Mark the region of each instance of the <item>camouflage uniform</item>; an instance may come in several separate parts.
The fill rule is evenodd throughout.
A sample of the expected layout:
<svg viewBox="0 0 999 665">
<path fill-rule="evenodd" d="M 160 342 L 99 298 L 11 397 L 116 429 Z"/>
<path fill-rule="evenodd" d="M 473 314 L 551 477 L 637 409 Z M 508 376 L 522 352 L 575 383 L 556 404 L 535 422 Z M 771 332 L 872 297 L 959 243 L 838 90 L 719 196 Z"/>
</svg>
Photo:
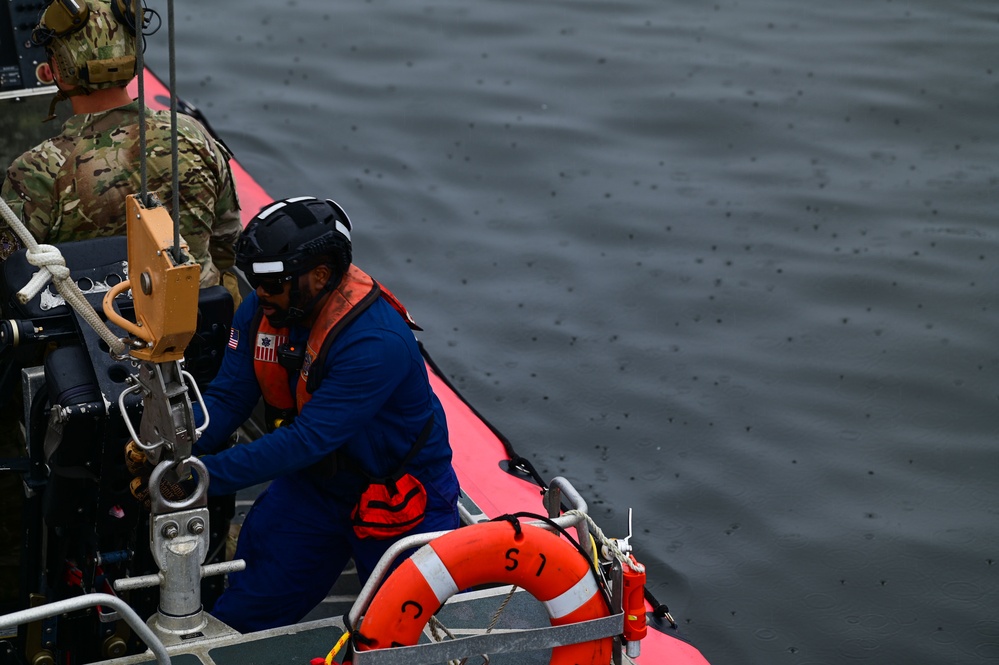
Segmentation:
<svg viewBox="0 0 999 665">
<path fill-rule="evenodd" d="M 60 134 L 18 157 L 7 170 L 2 197 L 21 218 L 37 241 L 53 244 L 87 238 L 125 234 L 124 197 L 140 190 L 138 104 L 134 103 L 100 113 L 73 115 L 64 125 Z M 180 230 L 193 258 L 201 265 L 201 287 L 220 284 L 222 272 L 231 268 L 234 261 L 233 245 L 241 230 L 239 206 L 225 148 L 213 140 L 200 123 L 186 115 L 178 115 Z M 147 186 L 169 209 L 172 203 L 172 174 L 169 112 L 147 110 Z M 12 230 L 0 218 L 0 259 L 4 259 L 22 245 Z"/>
</svg>

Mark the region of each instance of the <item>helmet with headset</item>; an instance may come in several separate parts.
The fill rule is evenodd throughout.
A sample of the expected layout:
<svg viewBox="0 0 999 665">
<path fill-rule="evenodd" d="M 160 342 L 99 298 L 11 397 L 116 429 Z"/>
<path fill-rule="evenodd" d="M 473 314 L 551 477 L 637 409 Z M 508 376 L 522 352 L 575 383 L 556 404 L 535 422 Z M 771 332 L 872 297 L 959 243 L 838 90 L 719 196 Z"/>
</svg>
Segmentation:
<svg viewBox="0 0 999 665">
<path fill-rule="evenodd" d="M 31 43 L 44 47 L 57 68 L 61 82 L 70 88 L 77 87 L 88 93 L 100 89 L 125 86 L 136 75 L 136 23 L 131 0 L 53 0 L 44 10 L 31 36 Z"/>
</svg>

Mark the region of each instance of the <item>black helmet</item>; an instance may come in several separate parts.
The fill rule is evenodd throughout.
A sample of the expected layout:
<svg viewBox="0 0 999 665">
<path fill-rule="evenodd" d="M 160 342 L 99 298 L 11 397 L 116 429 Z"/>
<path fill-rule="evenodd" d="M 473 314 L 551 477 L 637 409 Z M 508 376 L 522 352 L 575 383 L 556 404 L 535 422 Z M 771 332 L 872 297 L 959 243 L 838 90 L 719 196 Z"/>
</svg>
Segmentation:
<svg viewBox="0 0 999 665">
<path fill-rule="evenodd" d="M 263 279 L 284 281 L 305 273 L 321 264 L 329 264 L 335 272 L 331 279 L 335 286 L 352 261 L 351 242 L 351 224 L 344 210 L 332 200 L 320 200 L 313 197 L 296 197 L 277 201 L 263 208 L 247 225 L 236 245 L 236 264 L 253 287 Z"/>
</svg>

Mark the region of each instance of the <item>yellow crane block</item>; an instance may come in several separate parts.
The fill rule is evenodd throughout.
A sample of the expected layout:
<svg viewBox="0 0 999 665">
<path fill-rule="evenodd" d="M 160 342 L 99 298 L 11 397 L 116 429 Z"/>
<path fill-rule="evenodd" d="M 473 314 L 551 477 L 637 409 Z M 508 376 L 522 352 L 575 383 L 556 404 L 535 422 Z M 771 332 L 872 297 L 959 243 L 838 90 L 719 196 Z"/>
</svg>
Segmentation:
<svg viewBox="0 0 999 665">
<path fill-rule="evenodd" d="M 109 320 L 146 344 L 133 346 L 129 353 L 135 358 L 157 363 L 180 360 L 196 329 L 200 280 L 200 266 L 189 257 L 185 263 L 176 264 L 173 255 L 174 230 L 173 221 L 165 207 L 145 208 L 134 195 L 126 197 L 128 268 L 129 279 L 117 285 L 105 294 L 104 311 Z M 136 322 L 132 323 L 122 317 L 114 310 L 113 299 L 128 288 L 132 289 Z M 181 247 L 186 253 L 187 245 L 182 242 Z"/>
</svg>

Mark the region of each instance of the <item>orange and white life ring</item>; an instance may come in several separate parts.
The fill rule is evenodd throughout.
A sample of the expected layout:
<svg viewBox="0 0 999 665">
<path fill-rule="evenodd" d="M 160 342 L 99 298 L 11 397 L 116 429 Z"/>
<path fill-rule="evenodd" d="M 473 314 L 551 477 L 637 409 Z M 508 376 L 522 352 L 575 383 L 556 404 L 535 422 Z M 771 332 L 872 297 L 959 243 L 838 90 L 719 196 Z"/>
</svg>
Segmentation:
<svg viewBox="0 0 999 665">
<path fill-rule="evenodd" d="M 358 650 L 415 645 L 431 617 L 447 599 L 464 589 L 490 583 L 515 585 L 529 592 L 547 608 L 551 625 L 557 626 L 610 616 L 609 608 L 588 562 L 573 545 L 544 529 L 526 524 L 515 526 L 509 522 L 498 521 L 465 526 L 434 540 L 417 551 L 391 574 L 374 597 L 358 628 Z M 613 637 L 552 648 L 551 665 L 607 665 L 611 660 Z"/>
</svg>

